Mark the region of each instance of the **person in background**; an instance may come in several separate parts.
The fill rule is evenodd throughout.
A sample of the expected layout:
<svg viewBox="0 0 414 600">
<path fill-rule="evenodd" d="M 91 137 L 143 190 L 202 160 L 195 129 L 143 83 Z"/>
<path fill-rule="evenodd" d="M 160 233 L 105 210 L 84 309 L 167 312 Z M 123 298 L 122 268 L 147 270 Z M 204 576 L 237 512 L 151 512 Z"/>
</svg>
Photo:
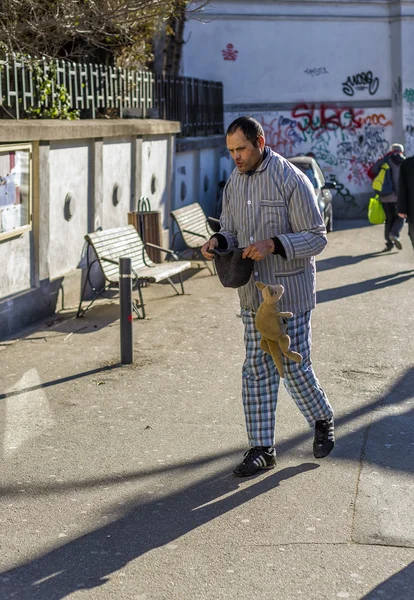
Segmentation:
<svg viewBox="0 0 414 600">
<path fill-rule="evenodd" d="M 286 332 L 291 337 L 291 349 L 303 355 L 302 363 L 296 363 L 283 357 L 284 385 L 308 423 L 314 430 L 313 452 L 316 459 L 326 457 L 334 449 L 334 429 L 333 410 L 313 370 L 311 358 L 311 313 L 316 301 L 315 284 L 315 256 L 322 252 L 327 243 L 326 230 L 317 203 L 314 190 L 309 180 L 300 170 L 266 146 L 263 128 L 257 120 L 246 116 L 234 120 L 227 129 L 226 141 L 229 152 L 236 165 L 224 189 L 220 231 L 204 244 L 201 250 L 206 259 L 214 259 L 213 249 L 225 250 L 244 248 L 242 259 L 250 258 L 255 261 L 253 272 L 247 284 L 239 287 L 241 314 L 245 330 L 246 356 L 242 371 L 242 395 L 249 446 L 243 460 L 234 470 L 234 474 L 241 477 L 254 475 L 259 470 L 273 468 L 276 464 L 276 452 L 274 447 L 275 415 L 280 377 L 271 356 L 260 348 L 261 337 L 255 326 L 255 316 L 262 300 L 256 281 L 268 284 L 283 284 L 285 291 L 279 306 L 280 310 L 293 312 L 293 318 L 287 319 Z"/>
<path fill-rule="evenodd" d="M 414 250 L 414 156 L 412 156 L 403 161 L 400 168 L 398 184 L 397 205 L 398 216 L 403 219 L 406 219 L 408 224 L 408 234 L 411 240 Z"/>
<path fill-rule="evenodd" d="M 368 172 L 368 176 L 373 180 L 379 173 L 382 166 L 385 162 L 389 167 L 384 180 L 384 184 L 381 192 L 379 192 L 380 200 L 383 206 L 386 217 L 384 228 L 385 246 L 384 251 L 390 251 L 395 247 L 400 250 L 402 249 L 402 244 L 400 240 L 400 234 L 404 224 L 404 219 L 398 215 L 397 206 L 397 192 L 400 166 L 405 159 L 403 145 L 396 143 L 391 145 L 390 151 L 379 159 L 373 164 Z"/>
</svg>

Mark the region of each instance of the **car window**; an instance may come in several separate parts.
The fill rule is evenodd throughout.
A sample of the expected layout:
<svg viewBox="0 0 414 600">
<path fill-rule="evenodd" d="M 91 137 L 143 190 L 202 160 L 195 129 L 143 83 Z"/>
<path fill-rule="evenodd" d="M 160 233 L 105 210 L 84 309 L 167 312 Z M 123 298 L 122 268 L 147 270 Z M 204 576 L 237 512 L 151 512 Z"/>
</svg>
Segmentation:
<svg viewBox="0 0 414 600">
<path fill-rule="evenodd" d="M 307 163 L 297 163 L 292 161 L 294 165 L 298 168 L 308 177 L 314 188 L 318 188 L 319 187 L 317 178 L 311 164 Z"/>
<path fill-rule="evenodd" d="M 304 172 L 311 182 L 314 188 L 318 188 L 318 184 L 317 179 L 313 170 L 311 167 L 307 167 L 303 169 Z"/>
</svg>

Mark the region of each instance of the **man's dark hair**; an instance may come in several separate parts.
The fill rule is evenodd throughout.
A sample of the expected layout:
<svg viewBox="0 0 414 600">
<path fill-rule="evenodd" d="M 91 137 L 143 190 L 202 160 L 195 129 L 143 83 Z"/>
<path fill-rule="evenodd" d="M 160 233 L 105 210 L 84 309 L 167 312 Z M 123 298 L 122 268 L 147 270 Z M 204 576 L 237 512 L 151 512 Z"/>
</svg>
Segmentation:
<svg viewBox="0 0 414 600">
<path fill-rule="evenodd" d="M 234 120 L 229 126 L 226 133 L 226 137 L 236 132 L 236 130 L 241 130 L 245 137 L 251 142 L 254 147 L 257 147 L 258 138 L 261 136 L 264 137 L 264 131 L 262 125 L 255 119 L 251 117 L 247 116 L 243 116 Z"/>
</svg>

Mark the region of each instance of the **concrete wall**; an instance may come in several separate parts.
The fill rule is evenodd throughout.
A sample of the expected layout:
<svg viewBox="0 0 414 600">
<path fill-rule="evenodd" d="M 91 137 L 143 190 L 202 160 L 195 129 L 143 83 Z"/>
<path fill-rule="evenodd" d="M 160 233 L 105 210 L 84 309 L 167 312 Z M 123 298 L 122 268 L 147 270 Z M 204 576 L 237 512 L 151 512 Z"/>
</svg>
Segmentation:
<svg viewBox="0 0 414 600">
<path fill-rule="evenodd" d="M 226 150 L 224 136 L 211 136 L 213 137 L 200 139 L 194 138 L 188 138 L 184 140 L 177 140 L 177 152 L 174 164 L 174 190 L 173 209 L 178 208 L 195 202 L 199 202 L 208 216 L 214 216 L 219 192 L 218 182 L 225 176 L 225 181 L 231 171 L 232 166 L 227 168 L 226 173 L 222 165 L 223 159 L 227 165 L 230 161 Z"/>
<path fill-rule="evenodd" d="M 89 168 L 90 144 L 89 140 L 77 141 L 51 142 L 49 148 L 49 170 L 50 174 L 49 193 L 49 241 L 47 253 L 48 257 L 48 277 L 53 279 L 63 275 L 77 266 L 80 260 L 81 252 L 84 241 L 84 236 L 88 229 Z M 65 217 L 64 208 L 66 194 L 71 194 L 73 215 L 68 221 Z"/>
<path fill-rule="evenodd" d="M 393 142 L 406 143 L 408 156 L 414 151 L 414 1 L 379 0 L 370 2 L 308 0 L 301 2 L 275 1 L 217 0 L 205 7 L 203 17 L 186 22 L 182 75 L 221 80 L 224 84 L 225 126 L 239 115 L 250 114 L 262 122 L 270 145 L 284 156 L 314 152 L 325 173 L 334 175 L 341 185 L 333 203 L 336 217 L 358 217 L 365 214 L 368 199 L 371 194 L 370 181 L 366 174 L 369 167 Z"/>
<path fill-rule="evenodd" d="M 0 281 L 0 339 L 60 307 L 64 296 L 66 306 L 78 306 L 81 283 L 80 263 L 85 234 L 100 227 L 106 229 L 128 224 L 128 212 L 137 208 L 139 197 L 149 197 L 152 210 L 160 210 L 164 235 L 163 246 L 169 246 L 171 241 L 170 210 L 183 204 L 176 191 L 178 175 L 190 191 L 185 203 L 199 201 L 208 213 L 214 206 L 218 183 L 220 155 L 224 148 L 224 138 L 220 136 L 198 140 L 180 140 L 176 142 L 175 134 L 181 129 L 179 123 L 154 120 L 128 120 L 112 122 L 81 121 L 75 122 L 15 122 L 3 121 L 0 133 L 0 143 L 32 142 L 33 151 L 33 216 L 31 229 L 0 241 L 0 259 L 2 266 Z M 179 170 L 182 166 L 186 167 L 182 175 Z"/>
</svg>

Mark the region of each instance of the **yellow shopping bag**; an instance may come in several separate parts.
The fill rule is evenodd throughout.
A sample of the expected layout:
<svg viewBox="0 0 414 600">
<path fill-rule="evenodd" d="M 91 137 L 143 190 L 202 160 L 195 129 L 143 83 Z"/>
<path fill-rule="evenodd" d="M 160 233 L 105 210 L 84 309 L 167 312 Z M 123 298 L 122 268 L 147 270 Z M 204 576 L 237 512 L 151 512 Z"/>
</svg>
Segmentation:
<svg viewBox="0 0 414 600">
<path fill-rule="evenodd" d="M 368 219 L 371 224 L 380 224 L 384 223 L 386 218 L 384 209 L 378 195 L 374 197 L 370 198 L 368 209 Z"/>
</svg>

